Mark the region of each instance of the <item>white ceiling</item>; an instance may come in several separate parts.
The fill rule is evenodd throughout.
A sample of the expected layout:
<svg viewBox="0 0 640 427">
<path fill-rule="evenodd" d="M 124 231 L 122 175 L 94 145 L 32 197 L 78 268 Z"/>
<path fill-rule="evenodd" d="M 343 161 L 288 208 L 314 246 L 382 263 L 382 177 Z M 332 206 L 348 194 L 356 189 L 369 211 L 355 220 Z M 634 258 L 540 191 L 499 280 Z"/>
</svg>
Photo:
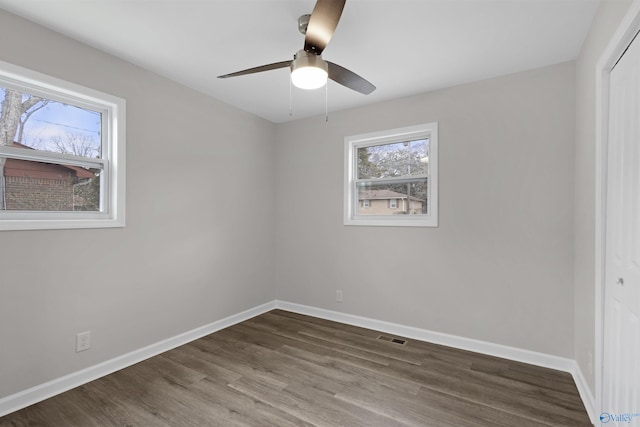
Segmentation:
<svg viewBox="0 0 640 427">
<path fill-rule="evenodd" d="M 313 10 L 314 0 L 0 0 L 0 7 L 240 108 L 276 123 L 325 113 L 325 90 L 306 91 L 293 88 L 293 116 L 289 115 L 289 72 L 287 68 L 228 79 L 217 79 L 216 76 L 256 66 L 290 59 L 303 46 L 304 36 L 297 30 L 297 17 Z M 598 5 L 597 0 L 348 0 L 338 27 L 323 57 L 363 76 L 378 87 L 371 95 L 363 95 L 331 82 L 328 87 L 329 112 L 576 59 Z"/>
</svg>

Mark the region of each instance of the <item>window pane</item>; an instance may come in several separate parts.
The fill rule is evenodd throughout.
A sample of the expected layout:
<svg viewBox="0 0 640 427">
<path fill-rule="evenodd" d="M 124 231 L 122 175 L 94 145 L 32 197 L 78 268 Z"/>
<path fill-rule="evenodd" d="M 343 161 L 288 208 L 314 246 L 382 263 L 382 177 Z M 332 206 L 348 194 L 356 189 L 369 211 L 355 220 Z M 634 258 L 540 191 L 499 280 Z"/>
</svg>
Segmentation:
<svg viewBox="0 0 640 427">
<path fill-rule="evenodd" d="M 102 116 L 100 112 L 67 104 L 57 101 L 32 95 L 27 93 L 0 87 L 0 117 L 4 117 L 9 133 L 7 141 L 0 141 L 4 145 L 44 151 L 71 154 L 91 158 L 101 158 L 101 140 Z"/>
<path fill-rule="evenodd" d="M 357 186 L 357 195 L 358 199 L 357 210 L 357 215 L 385 216 L 390 215 L 426 215 L 428 211 L 427 200 L 427 180 L 420 180 L 408 183 L 398 184 L 378 184 L 364 183 Z"/>
<path fill-rule="evenodd" d="M 379 178 L 418 175 L 428 175 L 429 139 L 411 140 L 410 141 L 363 147 L 357 149 L 357 159 L 358 179 Z"/>
<path fill-rule="evenodd" d="M 0 168 L 2 172 L 0 184 L 0 193 L 4 190 L 4 197 L 0 198 L 0 210 L 51 211 L 100 211 L 100 169 L 87 169 L 75 166 L 5 158 L 0 158 Z"/>
</svg>

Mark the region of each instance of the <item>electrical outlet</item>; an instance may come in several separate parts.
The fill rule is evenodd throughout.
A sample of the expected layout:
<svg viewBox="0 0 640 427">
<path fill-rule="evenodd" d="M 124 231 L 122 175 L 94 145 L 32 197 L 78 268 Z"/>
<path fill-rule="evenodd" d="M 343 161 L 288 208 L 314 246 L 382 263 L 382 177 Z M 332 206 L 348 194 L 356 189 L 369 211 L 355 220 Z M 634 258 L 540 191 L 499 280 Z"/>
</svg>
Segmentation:
<svg viewBox="0 0 640 427">
<path fill-rule="evenodd" d="M 76 352 L 80 352 L 83 351 L 90 349 L 91 345 L 91 340 L 90 331 L 85 331 L 87 332 L 79 333 L 76 336 Z"/>
<path fill-rule="evenodd" d="M 341 302 L 343 301 L 343 295 L 342 290 L 336 290 L 336 301 Z"/>
</svg>

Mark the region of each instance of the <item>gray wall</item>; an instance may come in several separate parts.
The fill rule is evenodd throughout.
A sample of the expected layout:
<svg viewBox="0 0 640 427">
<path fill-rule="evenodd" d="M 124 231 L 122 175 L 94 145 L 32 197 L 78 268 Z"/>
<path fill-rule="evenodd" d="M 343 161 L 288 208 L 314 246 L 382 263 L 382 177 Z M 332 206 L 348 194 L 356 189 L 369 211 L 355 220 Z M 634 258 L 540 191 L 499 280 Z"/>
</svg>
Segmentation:
<svg viewBox="0 0 640 427">
<path fill-rule="evenodd" d="M 127 99 L 127 227 L 122 229 L 0 232 L 0 398 L 16 392 L 206 324 L 274 299 L 274 180 L 275 126 L 165 79 L 4 12 L 0 10 L 0 59 L 119 96 Z M 92 350 L 75 354 L 75 334 L 87 330 L 92 332 Z M 261 191 L 250 191 L 259 183 Z"/>
<path fill-rule="evenodd" d="M 276 126 L 0 10 L 0 39 L 12 41 L 1 46 L 0 59 L 126 98 L 128 112 L 127 225 L 125 229 L 0 232 L 0 398 L 277 298 L 368 317 L 573 358 L 574 354 L 593 388 L 593 375 L 588 365 L 594 349 L 593 283 L 595 62 L 631 1 L 603 2 L 575 67 L 568 63 L 332 114 L 327 124 L 320 116 Z M 343 136 L 432 121 L 440 122 L 440 226 L 436 228 L 344 227 L 342 223 Z M 75 333 L 92 330 L 93 349 L 76 355 L 74 348 Z M 259 181 L 263 189 L 247 197 L 233 197 L 238 188 L 250 188 Z M 344 303 L 335 303 L 335 289 L 344 291 Z"/>
<path fill-rule="evenodd" d="M 486 341 L 572 358 L 574 350 L 573 249 L 573 168 L 575 125 L 575 68 L 572 62 L 332 114 L 327 124 L 320 116 L 285 124 L 277 127 L 277 228 L 277 295 L 279 299 Z M 355 227 L 342 225 L 343 193 L 343 140 L 345 136 L 434 121 L 439 122 L 440 226 L 436 228 Z M 335 302 L 335 289 L 343 289 L 344 303 Z"/>
<path fill-rule="evenodd" d="M 576 64 L 576 93 L 577 97 L 575 163 L 575 345 L 575 357 L 593 392 L 595 392 L 595 379 L 593 369 L 595 350 L 595 193 L 595 144 L 596 80 L 595 67 L 605 47 L 631 4 L 630 0 L 603 1 L 600 6 Z"/>
</svg>

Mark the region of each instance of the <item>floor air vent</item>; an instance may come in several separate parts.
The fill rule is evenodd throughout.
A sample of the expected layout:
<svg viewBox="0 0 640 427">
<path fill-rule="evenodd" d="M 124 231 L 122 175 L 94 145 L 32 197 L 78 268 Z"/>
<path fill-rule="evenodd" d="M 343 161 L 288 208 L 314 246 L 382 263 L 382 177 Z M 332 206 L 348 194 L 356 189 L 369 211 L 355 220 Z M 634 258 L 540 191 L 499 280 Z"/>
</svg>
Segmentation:
<svg viewBox="0 0 640 427">
<path fill-rule="evenodd" d="M 397 344 L 404 345 L 406 344 L 406 340 L 395 338 L 388 337 L 383 335 L 381 335 L 376 339 L 385 341 L 390 342 Z"/>
</svg>

